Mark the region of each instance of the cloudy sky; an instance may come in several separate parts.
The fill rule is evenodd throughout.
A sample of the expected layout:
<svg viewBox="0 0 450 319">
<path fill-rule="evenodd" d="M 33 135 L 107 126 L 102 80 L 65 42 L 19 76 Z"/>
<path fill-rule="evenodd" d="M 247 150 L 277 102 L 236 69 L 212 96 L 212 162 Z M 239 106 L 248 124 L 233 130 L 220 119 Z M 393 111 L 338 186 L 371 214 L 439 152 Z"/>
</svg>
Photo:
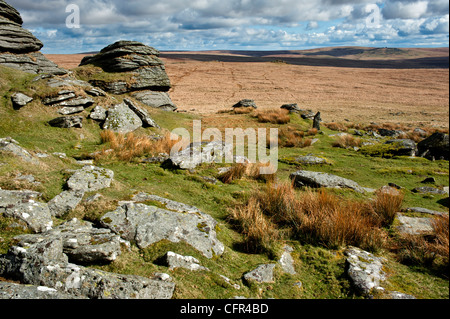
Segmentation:
<svg viewBox="0 0 450 319">
<path fill-rule="evenodd" d="M 290 50 L 334 46 L 415 47 L 443 47 L 449 45 L 449 0 L 241 0 L 38 0 L 5 0 L 21 12 L 25 27 L 31 30 L 44 44 L 43 53 L 74 53 L 96 51 L 118 40 L 133 40 L 142 42 L 162 50 L 217 50 L 221 49 L 238 50 Z M 73 28 L 77 23 L 77 7 L 79 11 L 79 28 Z"/>
</svg>

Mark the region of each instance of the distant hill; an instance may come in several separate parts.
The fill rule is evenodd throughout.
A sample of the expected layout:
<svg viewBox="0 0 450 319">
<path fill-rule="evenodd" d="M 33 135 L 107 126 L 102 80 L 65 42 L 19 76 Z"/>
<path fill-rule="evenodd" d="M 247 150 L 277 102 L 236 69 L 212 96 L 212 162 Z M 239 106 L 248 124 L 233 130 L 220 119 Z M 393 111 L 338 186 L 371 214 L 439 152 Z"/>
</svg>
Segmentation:
<svg viewBox="0 0 450 319">
<path fill-rule="evenodd" d="M 162 52 L 160 56 L 164 58 L 185 59 L 189 59 L 201 61 L 243 62 L 268 62 L 272 61 L 300 65 L 370 68 L 449 68 L 449 48 L 383 48 L 361 47 L 329 47 L 316 49 L 302 50 L 256 51 L 234 50 L 196 51 L 170 51 Z"/>
</svg>

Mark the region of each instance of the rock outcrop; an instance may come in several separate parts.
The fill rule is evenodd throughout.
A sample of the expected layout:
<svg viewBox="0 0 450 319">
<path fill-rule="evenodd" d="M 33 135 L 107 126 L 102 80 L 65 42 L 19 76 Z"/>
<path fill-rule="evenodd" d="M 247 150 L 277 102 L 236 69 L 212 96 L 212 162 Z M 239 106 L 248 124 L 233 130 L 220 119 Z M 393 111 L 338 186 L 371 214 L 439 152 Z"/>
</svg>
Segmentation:
<svg viewBox="0 0 450 319">
<path fill-rule="evenodd" d="M 23 21 L 18 11 L 4 1 L 0 0 L 0 65 L 17 69 L 30 73 L 39 74 L 39 73 L 60 74 L 67 74 L 66 70 L 60 68 L 54 63 L 49 60 L 39 51 L 43 46 L 42 42 L 38 39 L 29 31 L 22 27 Z"/>
<path fill-rule="evenodd" d="M 429 159 L 444 160 L 449 160 L 449 155 L 450 151 L 449 146 L 449 135 L 442 133 L 435 133 L 423 141 L 418 143 L 417 148 L 418 146 L 418 152 L 419 156 L 424 157 Z"/>
<path fill-rule="evenodd" d="M 171 87 L 171 83 L 165 70 L 165 66 L 163 62 L 159 57 L 159 51 L 153 48 L 138 42 L 130 41 L 119 41 L 104 48 L 97 55 L 86 57 L 81 61 L 80 66 L 93 65 L 100 68 L 105 72 L 114 73 L 116 79 L 112 80 L 106 80 L 92 79 L 90 83 L 110 93 L 117 94 L 133 93 L 133 97 L 145 104 L 152 107 L 171 111 L 176 110 L 176 106 L 172 102 L 167 93 Z"/>
<path fill-rule="evenodd" d="M 341 177 L 327 173 L 308 171 L 301 170 L 291 174 L 290 177 L 294 184 L 294 186 L 300 187 L 325 188 L 348 188 L 360 193 L 365 193 L 366 189 L 362 187 L 354 181 Z"/>
</svg>

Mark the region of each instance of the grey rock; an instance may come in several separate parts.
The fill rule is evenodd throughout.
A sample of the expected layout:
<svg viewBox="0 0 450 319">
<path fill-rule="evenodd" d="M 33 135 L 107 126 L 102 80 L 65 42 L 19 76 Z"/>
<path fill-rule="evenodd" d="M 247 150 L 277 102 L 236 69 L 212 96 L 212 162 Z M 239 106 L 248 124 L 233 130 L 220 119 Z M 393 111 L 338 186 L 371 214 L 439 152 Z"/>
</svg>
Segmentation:
<svg viewBox="0 0 450 319">
<path fill-rule="evenodd" d="M 214 141 L 210 142 L 192 143 L 185 149 L 175 154 L 171 154 L 170 158 L 163 164 L 168 165 L 166 166 L 182 169 L 194 169 L 199 165 L 203 163 L 219 163 L 228 157 L 229 157 L 233 150 L 233 145 Z"/>
<path fill-rule="evenodd" d="M 191 256 L 183 256 L 170 251 L 168 252 L 167 252 L 165 256 L 165 260 L 166 264 L 169 268 L 171 270 L 178 268 L 184 268 L 193 271 L 209 271 L 209 269 L 200 265 L 200 261 L 197 259 Z"/>
<path fill-rule="evenodd" d="M 23 71 L 24 72 L 35 74 L 40 74 L 45 73 L 62 75 L 67 73 L 67 71 L 59 67 L 54 63 L 46 58 L 41 52 L 36 52 L 24 54 L 0 53 L 0 65 Z"/>
<path fill-rule="evenodd" d="M 308 165 L 329 165 L 330 163 L 326 158 L 313 156 L 314 155 L 308 155 L 304 156 L 301 156 L 294 159 L 297 163 Z"/>
<path fill-rule="evenodd" d="M 35 52 L 39 51 L 43 47 L 43 43 L 35 37 L 33 35 L 31 32 L 23 28 L 22 29 L 22 25 L 6 19 L 0 16 L 0 52 L 7 52 L 17 54 Z"/>
<path fill-rule="evenodd" d="M 274 281 L 273 275 L 273 271 L 276 265 L 277 264 L 264 264 L 259 266 L 255 269 L 249 272 L 244 275 L 244 279 L 248 281 L 255 281 L 259 283 L 273 283 Z"/>
<path fill-rule="evenodd" d="M 416 144 L 413 140 L 407 139 L 393 139 L 395 140 L 390 140 L 385 142 L 385 144 L 392 144 L 396 146 L 395 150 L 392 151 L 394 155 L 399 156 L 415 156 L 417 152 L 417 148 Z"/>
<path fill-rule="evenodd" d="M 73 91 L 67 90 L 63 90 L 58 92 L 57 96 L 48 97 L 41 100 L 44 105 L 51 105 L 59 103 L 76 97 L 75 93 Z"/>
<path fill-rule="evenodd" d="M 292 113 L 295 112 L 297 113 L 301 111 L 301 109 L 299 108 L 297 103 L 293 103 L 295 104 L 285 104 L 281 106 L 281 109 L 285 109 Z"/>
<path fill-rule="evenodd" d="M 50 126 L 54 127 L 65 128 L 82 128 L 82 125 L 83 117 L 79 116 L 65 116 L 63 117 L 59 117 L 52 120 L 48 122 Z"/>
<path fill-rule="evenodd" d="M 177 109 L 176 105 L 172 101 L 168 93 L 166 92 L 160 92 L 147 90 L 136 92 L 131 94 L 132 97 L 146 105 L 151 107 L 165 111 L 176 111 Z"/>
<path fill-rule="evenodd" d="M 13 7 L 9 5 L 9 4 L 2 0 L 0 2 L 0 17 L 20 25 L 24 24 L 22 19 L 19 12 Z"/>
<path fill-rule="evenodd" d="M 42 285 L 55 289 L 61 292 L 93 299 L 170 299 L 174 293 L 175 284 L 171 282 L 161 281 L 133 275 L 122 275 L 84 267 L 68 262 L 68 258 L 63 252 L 63 239 L 47 239 L 25 248 L 16 246 L 11 247 L 7 254 L 0 256 L 0 275 L 7 278 L 14 278 L 25 284 Z"/>
<path fill-rule="evenodd" d="M 152 127 L 159 128 L 159 125 L 153 120 L 145 109 L 138 106 L 128 99 L 123 99 L 124 103 L 140 118 L 143 124 L 142 126 L 145 127 Z"/>
<path fill-rule="evenodd" d="M 25 190 L 20 191 L 10 190 L 0 190 L 0 213 L 3 213 L 5 216 L 14 218 L 19 220 L 26 224 L 28 228 L 37 233 L 46 231 L 52 228 L 53 223 L 49 209 L 47 204 L 36 200 L 42 195 L 37 192 Z"/>
<path fill-rule="evenodd" d="M 391 137 L 396 138 L 403 134 L 404 134 L 404 132 L 400 130 L 393 130 L 381 128 L 377 130 L 379 134 L 380 135 L 384 137 Z"/>
<path fill-rule="evenodd" d="M 142 121 L 124 102 L 114 106 L 107 111 L 107 117 L 103 125 L 103 129 L 106 129 L 121 133 L 128 133 L 133 131 L 137 129 L 143 125 Z"/>
<path fill-rule="evenodd" d="M 442 133 L 434 133 L 429 137 L 422 141 L 418 143 L 417 148 L 418 146 L 418 156 L 424 157 L 428 159 L 434 159 L 438 160 L 442 159 L 445 160 L 449 160 L 449 154 L 450 150 L 449 145 L 449 135 Z"/>
<path fill-rule="evenodd" d="M 389 294 L 392 300 L 393 299 L 417 299 L 414 296 L 407 294 L 395 291 L 390 291 Z"/>
<path fill-rule="evenodd" d="M 94 107 L 89 116 L 91 119 L 99 121 L 103 121 L 106 120 L 107 116 L 107 110 L 102 107 L 98 105 Z"/>
<path fill-rule="evenodd" d="M 181 241 L 185 242 L 195 248 L 208 258 L 212 258 L 215 255 L 221 255 L 224 251 L 224 245 L 217 239 L 215 227 L 217 223 L 211 216 L 202 212 L 195 207 L 172 201 L 163 199 L 167 209 L 162 209 L 154 206 L 150 206 L 142 204 L 126 203 L 116 209 L 115 211 L 107 213 L 101 218 L 102 225 L 109 228 L 128 241 L 135 241 L 140 248 L 145 248 L 161 240 L 165 239 L 176 243 Z M 148 200 L 152 199 L 156 201 L 161 198 L 149 195 Z"/>
<path fill-rule="evenodd" d="M 386 274 L 383 269 L 383 258 L 377 257 L 370 253 L 355 247 L 348 247 L 345 252 L 347 273 L 358 292 L 364 295 L 370 295 L 373 289 L 384 291 L 384 290 L 380 285 L 386 278 Z"/>
<path fill-rule="evenodd" d="M 67 213 L 68 213 L 75 209 L 81 201 L 84 195 L 84 191 L 78 190 L 68 190 L 63 192 L 56 196 L 48 202 L 48 206 L 52 215 L 56 217 L 60 217 Z"/>
<path fill-rule="evenodd" d="M 80 113 L 84 111 L 84 107 L 82 106 L 78 106 L 80 107 L 64 107 L 58 110 L 57 112 L 62 115 L 69 115 L 76 114 Z"/>
<path fill-rule="evenodd" d="M 74 296 L 74 295 L 58 291 L 56 289 L 43 286 L 27 285 L 0 281 L 0 299 L 7 299 L 30 300 L 35 299 L 41 300 L 46 299 L 53 300 L 62 299 L 66 300 L 73 299 L 87 299 L 86 297 Z"/>
<path fill-rule="evenodd" d="M 92 99 L 88 97 L 87 98 L 83 97 L 78 97 L 76 98 L 75 98 L 58 103 L 58 106 L 65 107 L 82 107 L 86 108 L 94 104 L 95 101 Z"/>
<path fill-rule="evenodd" d="M 291 252 L 293 252 L 293 248 L 287 245 L 284 247 L 284 251 L 279 261 L 280 264 L 284 272 L 292 275 L 296 274 L 295 268 L 294 265 L 294 261 L 291 255 Z"/>
<path fill-rule="evenodd" d="M 428 186 L 425 186 L 421 187 L 417 187 L 412 190 L 412 191 L 416 193 L 427 194 L 431 194 L 444 195 L 448 194 L 445 191 L 438 188 Z"/>
<path fill-rule="evenodd" d="M 405 234 L 416 235 L 426 233 L 433 233 L 432 220 L 433 219 L 429 218 L 410 217 L 398 214 L 397 219 L 401 224 L 396 229 L 401 233 Z"/>
<path fill-rule="evenodd" d="M 295 186 L 300 187 L 306 187 L 319 188 L 323 187 L 328 188 L 348 188 L 360 193 L 364 193 L 365 191 L 362 187 L 355 182 L 351 180 L 334 175 L 326 173 L 309 171 L 300 170 L 290 175 L 290 179 L 293 181 Z"/>
<path fill-rule="evenodd" d="M 248 99 L 244 99 L 233 105 L 233 108 L 247 107 L 251 107 L 255 109 L 257 108 L 257 107 L 254 100 Z"/>
<path fill-rule="evenodd" d="M 7 138 L 0 138 L 0 151 L 2 151 L 10 153 L 13 155 L 18 157 L 24 161 L 32 164 L 37 165 L 40 163 L 38 159 L 34 158 L 28 151 L 20 146 L 18 142 L 13 139 L 9 137 L 5 137 Z"/>
<path fill-rule="evenodd" d="M 317 112 L 313 119 L 313 128 L 318 130 L 319 132 L 320 130 L 320 123 L 322 122 L 321 113 L 319 112 Z"/>
<path fill-rule="evenodd" d="M 14 93 L 11 97 L 14 109 L 19 109 L 23 107 L 32 101 L 34 99 L 22 93 Z"/>
<path fill-rule="evenodd" d="M 110 187 L 112 181 L 114 177 L 114 172 L 108 169 L 97 167 L 89 165 L 85 165 L 82 169 L 77 170 L 69 179 L 67 183 L 68 188 L 72 190 L 77 190 L 85 192 L 89 192 L 96 191 L 106 188 Z"/>
<path fill-rule="evenodd" d="M 300 115 L 302 119 L 308 119 L 313 120 L 316 114 L 317 113 L 315 113 L 311 110 L 302 110 L 301 112 L 300 110 Z"/>
</svg>

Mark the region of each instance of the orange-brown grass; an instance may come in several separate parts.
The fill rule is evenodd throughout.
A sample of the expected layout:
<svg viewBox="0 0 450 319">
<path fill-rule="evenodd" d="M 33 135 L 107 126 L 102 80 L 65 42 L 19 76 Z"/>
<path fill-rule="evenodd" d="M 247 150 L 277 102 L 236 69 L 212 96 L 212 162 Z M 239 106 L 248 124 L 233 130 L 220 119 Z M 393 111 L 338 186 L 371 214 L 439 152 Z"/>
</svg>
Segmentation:
<svg viewBox="0 0 450 319">
<path fill-rule="evenodd" d="M 439 271 L 443 272 L 448 278 L 449 272 L 449 215 L 444 215 L 442 216 L 437 216 L 432 222 L 433 232 L 430 234 L 414 235 L 406 234 L 400 235 L 397 249 L 400 260 L 405 263 L 418 265 L 433 266 Z"/>
<path fill-rule="evenodd" d="M 346 132 L 348 129 L 346 125 L 341 123 L 331 122 L 329 123 L 323 123 L 323 127 L 324 126 L 331 130 L 336 131 Z"/>
<path fill-rule="evenodd" d="M 285 128 L 281 128 L 279 131 L 278 146 L 281 147 L 287 147 L 292 148 L 290 147 L 302 148 L 310 146 L 312 142 L 312 139 L 304 137 L 305 133 L 305 132 L 296 129 L 292 127 L 287 127 Z"/>
<path fill-rule="evenodd" d="M 179 140 L 171 140 L 171 134 L 168 133 L 160 139 L 153 140 L 145 136 L 137 136 L 132 132 L 125 135 L 121 133 L 115 133 L 109 130 L 105 130 L 100 133 L 102 143 L 109 143 L 97 157 L 102 157 L 107 156 L 114 157 L 122 161 L 129 161 L 135 158 L 147 155 L 154 155 L 162 153 L 166 153 L 169 154 L 171 149 Z"/>
<path fill-rule="evenodd" d="M 226 184 L 230 183 L 234 180 L 238 180 L 245 177 L 250 179 L 263 181 L 266 182 L 274 182 L 276 178 L 276 172 L 270 163 L 266 164 L 260 163 L 237 163 L 232 166 L 229 170 L 219 176 L 219 180 Z M 260 170 L 263 168 L 267 168 L 270 173 L 263 172 Z"/>
<path fill-rule="evenodd" d="M 378 191 L 376 194 L 376 198 L 370 204 L 371 209 L 378 218 L 382 226 L 389 226 L 393 223 L 398 212 L 402 211 L 401 210 L 404 198 L 404 194 L 401 192 L 392 193 L 388 192 Z"/>
<path fill-rule="evenodd" d="M 385 233 L 379 226 L 378 220 L 366 207 L 365 203 L 354 201 L 346 200 L 322 190 L 318 192 L 308 191 L 300 195 L 295 190 L 291 184 L 269 184 L 265 190 L 255 193 L 250 200 L 256 199 L 263 211 L 283 232 L 291 237 L 299 239 L 304 242 L 312 244 L 318 244 L 332 248 L 348 245 L 354 245 L 372 251 L 382 248 L 385 244 Z"/>
<path fill-rule="evenodd" d="M 290 122 L 290 118 L 289 111 L 287 110 L 282 109 L 279 109 L 275 110 L 265 110 L 259 111 L 253 116 L 257 117 L 258 121 L 261 123 L 284 124 L 286 124 Z"/>
<path fill-rule="evenodd" d="M 275 226 L 263 213 L 259 202 L 255 198 L 251 198 L 246 205 L 236 207 L 231 211 L 230 218 L 237 223 L 240 230 L 244 237 L 245 249 L 250 252 L 270 252 L 274 242 L 279 238 L 279 233 Z"/>
<path fill-rule="evenodd" d="M 252 107 L 236 107 L 238 108 L 234 108 L 233 111 L 234 114 L 247 114 L 252 113 L 255 109 Z"/>
<path fill-rule="evenodd" d="M 346 148 L 360 147 L 362 143 L 361 139 L 360 138 L 356 138 L 349 134 L 346 135 L 337 137 L 333 143 L 332 144 L 333 147 Z"/>
</svg>

